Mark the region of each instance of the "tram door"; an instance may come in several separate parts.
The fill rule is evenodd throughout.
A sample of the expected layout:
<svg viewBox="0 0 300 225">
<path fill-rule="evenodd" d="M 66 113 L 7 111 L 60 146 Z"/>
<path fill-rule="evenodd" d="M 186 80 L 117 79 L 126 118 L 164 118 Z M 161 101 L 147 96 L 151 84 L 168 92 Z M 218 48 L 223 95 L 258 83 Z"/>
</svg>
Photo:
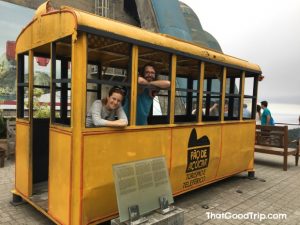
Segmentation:
<svg viewBox="0 0 300 225">
<path fill-rule="evenodd" d="M 38 204 L 42 200 L 47 202 L 48 196 L 48 185 L 49 163 L 49 136 L 50 114 L 50 77 L 51 65 L 49 57 L 40 57 L 35 55 L 33 61 L 34 70 L 33 81 L 32 111 L 31 130 L 31 135 L 32 169 L 32 201 L 36 200 Z"/>
<path fill-rule="evenodd" d="M 57 125 L 70 126 L 70 105 L 71 83 L 71 45 L 69 39 L 66 41 L 49 44 L 43 48 L 37 49 L 39 53 L 44 49 L 49 49 L 49 51 L 45 54 L 34 54 L 33 66 L 34 70 L 33 83 L 32 108 L 31 132 L 32 172 L 32 200 L 45 209 L 48 205 L 48 188 L 49 172 L 51 168 L 50 159 L 49 144 L 50 115 L 53 119 L 52 122 Z M 51 62 L 50 56 L 50 48 L 52 48 L 53 58 L 54 62 Z M 52 81 L 52 96 L 51 93 L 50 84 Z M 63 45 L 64 52 L 61 50 Z"/>
<path fill-rule="evenodd" d="M 48 186 L 49 151 L 49 126 L 50 118 L 33 118 L 32 123 L 32 150 L 32 170 L 33 194 L 37 194 L 41 193 L 41 191 L 45 192 Z"/>
</svg>

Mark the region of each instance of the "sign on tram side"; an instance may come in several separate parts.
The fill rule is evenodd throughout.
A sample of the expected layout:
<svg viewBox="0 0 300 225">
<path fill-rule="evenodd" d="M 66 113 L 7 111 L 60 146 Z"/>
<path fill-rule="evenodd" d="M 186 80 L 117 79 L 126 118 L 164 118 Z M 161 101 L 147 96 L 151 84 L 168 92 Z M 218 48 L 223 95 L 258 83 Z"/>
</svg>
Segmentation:
<svg viewBox="0 0 300 225">
<path fill-rule="evenodd" d="M 187 153 L 187 161 L 186 174 L 186 178 L 183 184 L 183 188 L 187 188 L 205 181 L 205 177 L 206 169 L 207 168 L 209 164 L 210 152 L 210 142 L 208 137 L 206 136 L 202 136 L 201 138 L 197 139 L 197 133 L 195 127 L 191 132 L 188 144 Z"/>
</svg>

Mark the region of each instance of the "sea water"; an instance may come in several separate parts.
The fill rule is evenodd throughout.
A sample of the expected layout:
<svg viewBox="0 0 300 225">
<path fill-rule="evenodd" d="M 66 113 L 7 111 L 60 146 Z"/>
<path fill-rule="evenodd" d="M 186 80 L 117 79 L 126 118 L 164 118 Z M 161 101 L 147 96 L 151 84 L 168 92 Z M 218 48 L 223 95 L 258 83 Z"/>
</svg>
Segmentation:
<svg viewBox="0 0 300 225">
<path fill-rule="evenodd" d="M 284 123 L 289 125 L 289 129 L 300 128 L 299 122 L 300 110 L 300 104 L 275 104 L 269 103 L 268 107 L 271 112 L 272 116 L 275 121 L 275 123 Z"/>
</svg>

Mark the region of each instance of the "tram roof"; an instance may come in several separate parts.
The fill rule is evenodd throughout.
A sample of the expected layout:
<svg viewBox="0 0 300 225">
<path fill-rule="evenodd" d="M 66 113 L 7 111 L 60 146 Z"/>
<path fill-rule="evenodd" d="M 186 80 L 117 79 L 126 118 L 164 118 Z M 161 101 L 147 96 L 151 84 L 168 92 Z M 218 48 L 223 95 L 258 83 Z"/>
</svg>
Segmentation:
<svg viewBox="0 0 300 225">
<path fill-rule="evenodd" d="M 62 6 L 60 9 L 39 15 L 34 17 L 32 21 L 22 30 L 17 39 L 16 48 L 16 52 L 19 53 L 25 52 L 29 50 L 63 38 L 72 35 L 77 37 L 78 32 L 82 31 L 89 33 L 118 39 L 127 42 L 139 45 L 146 46 L 181 55 L 188 56 L 208 62 L 218 63 L 217 64 L 239 68 L 243 68 L 244 70 L 261 74 L 261 70 L 259 66 L 250 62 L 209 49 L 192 42 L 187 41 L 164 34 L 152 32 L 138 27 L 114 20 L 83 11 L 67 6 Z"/>
</svg>

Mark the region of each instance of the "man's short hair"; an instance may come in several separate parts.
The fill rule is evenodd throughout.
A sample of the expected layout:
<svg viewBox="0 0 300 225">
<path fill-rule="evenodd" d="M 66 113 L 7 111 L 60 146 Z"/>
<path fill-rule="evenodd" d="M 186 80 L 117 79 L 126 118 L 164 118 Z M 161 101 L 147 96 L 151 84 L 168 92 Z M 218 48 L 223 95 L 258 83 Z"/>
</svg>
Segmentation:
<svg viewBox="0 0 300 225">
<path fill-rule="evenodd" d="M 266 101 L 262 101 L 261 104 L 262 105 L 265 107 L 269 106 L 268 105 L 268 102 Z"/>
</svg>

